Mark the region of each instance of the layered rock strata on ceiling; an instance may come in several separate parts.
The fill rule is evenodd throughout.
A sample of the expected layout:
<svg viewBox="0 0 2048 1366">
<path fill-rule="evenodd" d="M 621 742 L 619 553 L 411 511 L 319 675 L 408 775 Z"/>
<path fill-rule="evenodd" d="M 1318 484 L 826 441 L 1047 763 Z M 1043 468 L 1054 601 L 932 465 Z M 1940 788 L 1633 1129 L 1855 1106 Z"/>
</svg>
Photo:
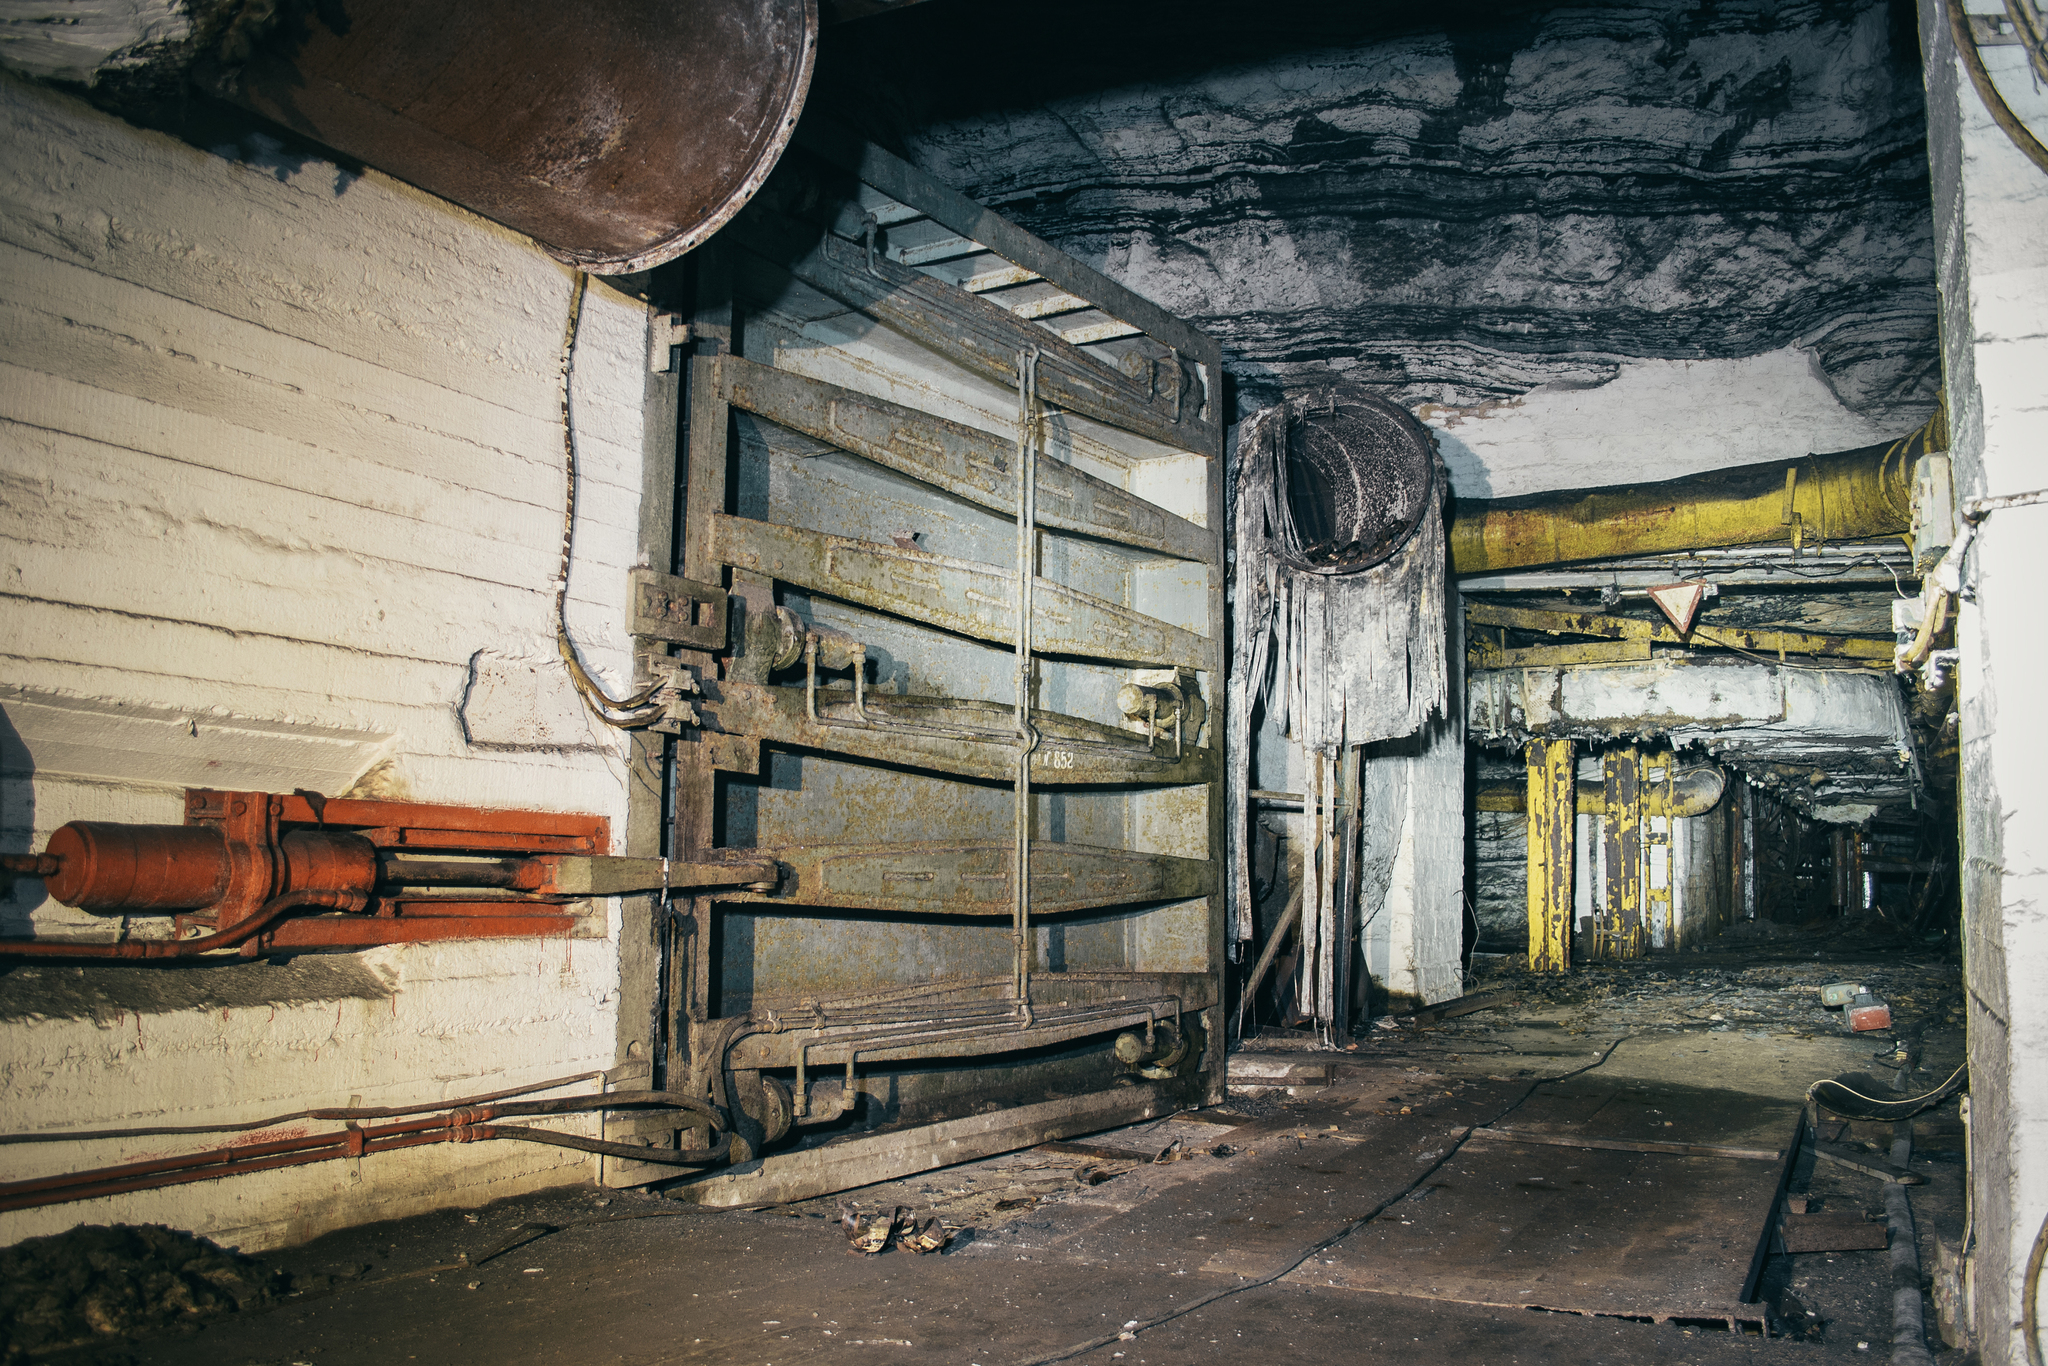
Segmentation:
<svg viewBox="0 0 2048 1366">
<path fill-rule="evenodd" d="M 1923 417 L 1935 393 L 1934 289 L 1920 72 L 1910 3 L 1651 3 L 1543 7 L 1476 3 L 1411 8 L 1325 3 L 1107 5 L 1058 0 L 1029 9 L 936 4 L 839 30 L 821 66 L 821 95 L 878 139 L 1220 337 L 1232 359 L 1244 409 L 1266 402 L 1288 374 L 1327 365 L 1393 388 L 1407 402 L 1476 405 L 1538 387 L 1601 385 L 1631 359 L 1728 358 L 1804 345 L 1846 408 L 1902 429 Z"/>
</svg>

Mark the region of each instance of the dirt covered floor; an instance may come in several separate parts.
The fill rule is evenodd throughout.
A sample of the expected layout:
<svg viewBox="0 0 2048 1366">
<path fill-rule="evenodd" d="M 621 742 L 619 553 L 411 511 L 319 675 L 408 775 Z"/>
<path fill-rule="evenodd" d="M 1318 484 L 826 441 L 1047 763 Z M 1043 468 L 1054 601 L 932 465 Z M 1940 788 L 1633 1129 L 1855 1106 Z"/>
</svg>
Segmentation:
<svg viewBox="0 0 2048 1366">
<path fill-rule="evenodd" d="M 1472 983 L 1489 1007 L 1457 1018 L 1387 1025 L 1341 1051 L 1270 1030 L 1233 1055 L 1229 1105 L 889 1182 L 845 1197 L 865 1210 L 903 1210 L 952 1233 L 943 1253 L 850 1253 L 836 1198 L 749 1212 L 710 1211 L 651 1194 L 585 1188 L 351 1230 L 234 1268 L 266 1292 L 227 1309 L 28 1358 L 53 1362 L 274 1363 L 495 1362 L 945 1363 L 1004 1366 L 1067 1360 L 1117 1366 L 1292 1360 L 1494 1363 L 1868 1361 L 1890 1354 L 1890 1255 L 1882 1249 L 1756 1255 L 1780 1191 L 1882 1245 L 1885 1185 L 1868 1172 L 1803 1155 L 1785 1167 L 1809 1083 L 1851 1071 L 1925 1090 L 1961 1060 L 1952 965 L 1772 943 L 1747 954 L 1668 958 L 1538 980 L 1499 963 Z M 1912 1201 L 1924 1277 L 1961 1230 L 1962 1144 L 1953 1100 L 1915 1120 Z M 1896 1029 L 1852 1036 L 1817 988 L 1846 978 L 1891 1001 Z M 1834 1149 L 1882 1162 L 1890 1125 L 1827 1127 Z M 1961 1360 L 1940 1341 L 1931 1299 L 1926 1322 L 1937 1358 Z"/>
</svg>

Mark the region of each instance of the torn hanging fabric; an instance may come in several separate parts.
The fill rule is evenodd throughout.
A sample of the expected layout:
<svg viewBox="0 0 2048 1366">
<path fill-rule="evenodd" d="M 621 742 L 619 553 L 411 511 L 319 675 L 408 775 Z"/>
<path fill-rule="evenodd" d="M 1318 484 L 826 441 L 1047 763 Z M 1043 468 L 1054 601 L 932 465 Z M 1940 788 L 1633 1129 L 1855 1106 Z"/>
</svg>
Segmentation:
<svg viewBox="0 0 2048 1366">
<path fill-rule="evenodd" d="M 1302 930 L 1305 953 L 1302 1003 L 1327 1023 L 1340 977 L 1328 968 L 1346 893 L 1338 872 L 1352 864 L 1338 835 L 1357 829 L 1358 815 L 1337 798 L 1356 785 L 1335 780 L 1350 768 L 1350 748 L 1412 734 L 1446 705 L 1444 475 L 1432 436 L 1409 413 L 1357 385 L 1335 383 L 1302 393 L 1247 420 L 1239 436 L 1233 657 L 1228 736 L 1233 938 L 1253 937 L 1249 866 L 1244 854 L 1249 818 L 1251 722 L 1260 704 L 1301 754 L 1309 789 L 1305 825 L 1310 832 Z"/>
</svg>

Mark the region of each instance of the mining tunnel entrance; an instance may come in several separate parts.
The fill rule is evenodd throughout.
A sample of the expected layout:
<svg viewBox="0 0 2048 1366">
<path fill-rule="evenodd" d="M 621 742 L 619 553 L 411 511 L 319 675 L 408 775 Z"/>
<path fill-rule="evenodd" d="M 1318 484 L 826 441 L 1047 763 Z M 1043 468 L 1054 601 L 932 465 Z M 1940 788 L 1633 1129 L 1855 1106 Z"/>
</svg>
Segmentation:
<svg viewBox="0 0 2048 1366">
<path fill-rule="evenodd" d="M 692 7 L 206 3 L 25 18 L 0 46 L 1 401 L 0 1056 L 0 1325 L 7 1362 L 927 1358 L 989 1366 L 1273 1359 L 2034 1361 L 2048 1202 L 2040 867 L 2048 866 L 2037 617 L 2048 33 L 2035 1 L 1863 0 L 1821 7 L 1462 5 L 1423 14 L 1326 3 L 975 7 L 952 0 L 721 0 Z"/>
</svg>

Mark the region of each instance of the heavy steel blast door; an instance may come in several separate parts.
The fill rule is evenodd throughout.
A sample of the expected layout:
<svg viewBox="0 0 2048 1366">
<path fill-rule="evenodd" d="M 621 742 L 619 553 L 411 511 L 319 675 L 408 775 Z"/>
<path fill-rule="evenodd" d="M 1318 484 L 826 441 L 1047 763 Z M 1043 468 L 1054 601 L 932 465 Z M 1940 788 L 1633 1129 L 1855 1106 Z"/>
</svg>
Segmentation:
<svg viewBox="0 0 2048 1366">
<path fill-rule="evenodd" d="M 672 942 L 670 1081 L 730 1103 L 740 1118 L 734 1166 L 695 1181 L 691 1195 L 721 1205 L 793 1199 L 1195 1105 L 1220 1096 L 1222 495 L 1219 350 L 1211 339 L 891 156 L 853 141 L 802 143 L 701 263 L 689 388 L 684 574 L 732 595 L 725 650 L 685 655 L 700 676 L 702 727 L 679 740 L 676 848 L 686 859 L 750 849 L 780 865 L 775 888 L 695 897 Z"/>
</svg>

